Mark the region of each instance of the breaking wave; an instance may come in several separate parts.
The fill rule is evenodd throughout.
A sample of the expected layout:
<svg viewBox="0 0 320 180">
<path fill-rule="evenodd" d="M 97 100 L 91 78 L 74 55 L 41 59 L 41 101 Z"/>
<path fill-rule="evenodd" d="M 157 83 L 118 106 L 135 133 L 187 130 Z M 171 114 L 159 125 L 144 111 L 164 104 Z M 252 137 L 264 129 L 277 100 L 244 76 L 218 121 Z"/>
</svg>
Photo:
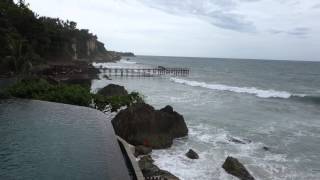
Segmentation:
<svg viewBox="0 0 320 180">
<path fill-rule="evenodd" d="M 122 59 L 118 62 L 126 64 L 137 64 L 137 63 L 133 61 L 130 61 Z"/>
<path fill-rule="evenodd" d="M 253 87 L 241 87 L 231 86 L 220 84 L 210 84 L 203 82 L 194 81 L 175 78 L 173 78 L 169 79 L 173 82 L 174 82 L 191 86 L 196 87 L 201 87 L 219 91 L 227 91 L 231 92 L 242 93 L 251 94 L 261 98 L 280 98 L 287 99 L 293 96 L 302 98 L 306 96 L 307 95 L 299 94 L 292 94 L 288 92 L 284 91 L 278 91 L 270 89 L 271 90 L 264 90 Z"/>
</svg>

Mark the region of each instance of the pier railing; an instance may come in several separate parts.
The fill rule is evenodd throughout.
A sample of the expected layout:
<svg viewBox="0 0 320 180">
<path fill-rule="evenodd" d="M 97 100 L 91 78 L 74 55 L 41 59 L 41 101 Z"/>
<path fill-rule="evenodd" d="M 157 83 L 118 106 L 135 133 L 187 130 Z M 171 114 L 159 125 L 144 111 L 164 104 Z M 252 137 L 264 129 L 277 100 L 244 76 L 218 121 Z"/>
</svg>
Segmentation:
<svg viewBox="0 0 320 180">
<path fill-rule="evenodd" d="M 166 75 L 181 76 L 188 76 L 190 72 L 191 71 L 187 68 L 104 68 L 100 67 L 99 69 L 103 72 L 110 76 L 119 76 L 138 77 L 150 77 Z"/>
</svg>

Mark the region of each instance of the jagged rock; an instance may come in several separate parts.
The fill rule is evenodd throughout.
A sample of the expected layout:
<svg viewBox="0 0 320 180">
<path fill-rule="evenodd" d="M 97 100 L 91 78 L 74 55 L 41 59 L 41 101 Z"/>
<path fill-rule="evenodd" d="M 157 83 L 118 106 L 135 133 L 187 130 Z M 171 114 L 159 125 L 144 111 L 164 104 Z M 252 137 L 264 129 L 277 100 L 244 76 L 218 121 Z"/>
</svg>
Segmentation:
<svg viewBox="0 0 320 180">
<path fill-rule="evenodd" d="M 174 138 L 177 138 L 185 136 L 189 133 L 185 122 L 183 116 L 174 111 L 167 107 L 161 110 L 156 110 L 151 106 L 147 104 L 143 103 L 139 103 L 127 108 L 127 109 L 120 111 L 112 121 L 116 134 L 123 138 L 128 142 L 134 145 L 142 145 L 156 149 L 167 148 L 171 146 Z"/>
<path fill-rule="evenodd" d="M 248 144 L 244 141 L 233 137 L 230 137 L 227 139 L 231 142 L 238 144 Z M 250 141 L 249 140 L 249 142 L 250 142 Z"/>
<path fill-rule="evenodd" d="M 263 150 L 268 151 L 270 150 L 270 148 L 265 146 L 264 145 Z"/>
<path fill-rule="evenodd" d="M 195 150 L 189 149 L 189 151 L 185 154 L 188 158 L 193 159 L 199 159 L 199 155 L 194 151 Z"/>
<path fill-rule="evenodd" d="M 224 168 L 226 172 L 237 177 L 242 180 L 254 180 L 254 179 L 244 166 L 244 165 L 240 163 L 237 159 L 229 156 L 224 163 L 222 167 Z"/>
<path fill-rule="evenodd" d="M 141 155 L 146 155 L 152 152 L 152 148 L 140 145 L 141 146 L 136 146 L 135 149 L 134 155 L 137 157 Z"/>
<path fill-rule="evenodd" d="M 148 156 L 143 156 L 139 161 L 138 163 L 141 170 L 141 171 L 146 173 L 149 172 L 155 172 L 161 170 L 158 167 L 153 164 L 154 161 L 150 155 L 146 155 Z"/>
<path fill-rule="evenodd" d="M 126 89 L 122 86 L 114 84 L 110 84 L 105 87 L 99 90 L 98 93 L 99 94 L 106 96 L 121 96 L 128 95 L 128 93 Z"/>
<path fill-rule="evenodd" d="M 159 110 L 162 112 L 164 112 L 172 114 L 174 113 L 173 108 L 169 105 L 168 105 L 163 108 Z"/>
<path fill-rule="evenodd" d="M 180 179 L 169 172 L 164 170 L 161 170 L 160 168 L 153 164 L 154 161 L 150 155 L 148 155 L 141 158 L 138 163 L 141 170 L 143 174 L 146 179 L 152 179 L 152 177 L 157 177 L 160 179 L 174 180 L 178 180 Z"/>
</svg>

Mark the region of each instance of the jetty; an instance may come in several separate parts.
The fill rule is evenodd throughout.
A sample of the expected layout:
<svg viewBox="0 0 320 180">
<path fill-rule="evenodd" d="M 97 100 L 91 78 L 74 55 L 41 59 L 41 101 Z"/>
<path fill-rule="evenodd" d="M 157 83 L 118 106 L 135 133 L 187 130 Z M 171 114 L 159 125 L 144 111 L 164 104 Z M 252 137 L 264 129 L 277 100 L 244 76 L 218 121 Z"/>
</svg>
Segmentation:
<svg viewBox="0 0 320 180">
<path fill-rule="evenodd" d="M 190 70 L 187 68 L 167 68 L 159 66 L 160 67 L 154 68 L 111 68 L 101 67 L 99 68 L 100 70 L 101 71 L 109 76 L 121 76 L 126 77 L 124 76 L 131 77 L 151 77 L 167 75 L 178 76 L 187 76 L 190 74 Z"/>
</svg>

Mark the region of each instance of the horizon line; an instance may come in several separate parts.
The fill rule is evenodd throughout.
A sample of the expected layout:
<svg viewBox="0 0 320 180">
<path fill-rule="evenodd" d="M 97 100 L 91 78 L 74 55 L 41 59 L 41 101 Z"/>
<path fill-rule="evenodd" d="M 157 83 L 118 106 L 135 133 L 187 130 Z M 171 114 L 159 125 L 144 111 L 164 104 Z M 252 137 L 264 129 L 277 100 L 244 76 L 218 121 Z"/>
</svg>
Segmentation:
<svg viewBox="0 0 320 180">
<path fill-rule="evenodd" d="M 199 56 L 201 57 L 193 56 L 185 56 L 167 55 L 153 55 L 139 54 L 135 54 L 135 56 L 142 56 L 159 57 L 169 57 L 186 58 L 197 58 L 206 59 L 210 59 L 233 60 L 252 60 L 269 61 L 285 61 L 302 62 L 316 62 L 320 63 L 320 61 L 318 60 L 307 60 L 289 59 L 266 59 L 248 58 L 241 58 L 223 57 L 211 57 Z"/>
</svg>

